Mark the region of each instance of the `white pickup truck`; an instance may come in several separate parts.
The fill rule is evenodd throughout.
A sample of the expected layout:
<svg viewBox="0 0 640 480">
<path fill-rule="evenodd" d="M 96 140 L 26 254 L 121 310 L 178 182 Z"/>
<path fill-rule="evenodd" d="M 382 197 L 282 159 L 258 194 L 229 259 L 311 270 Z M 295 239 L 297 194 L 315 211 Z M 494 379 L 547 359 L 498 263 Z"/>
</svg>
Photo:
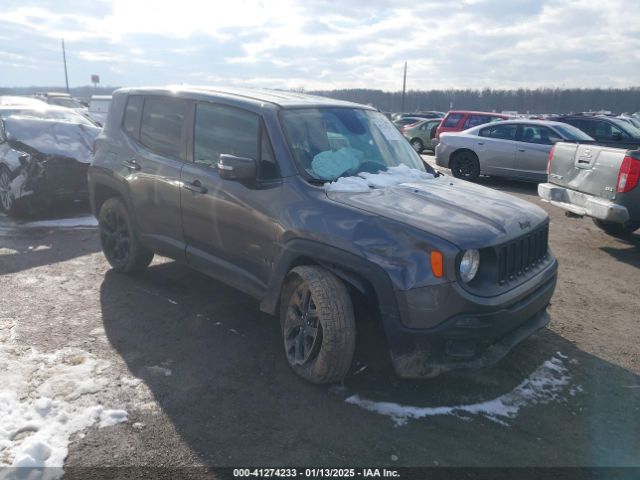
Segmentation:
<svg viewBox="0 0 640 480">
<path fill-rule="evenodd" d="M 543 200 L 566 210 L 569 215 L 592 217 L 595 224 L 607 233 L 614 236 L 629 236 L 640 227 L 640 150 L 628 150 L 601 146 L 567 143 L 557 143 L 549 153 L 548 174 L 548 183 L 538 184 L 538 194 Z"/>
</svg>

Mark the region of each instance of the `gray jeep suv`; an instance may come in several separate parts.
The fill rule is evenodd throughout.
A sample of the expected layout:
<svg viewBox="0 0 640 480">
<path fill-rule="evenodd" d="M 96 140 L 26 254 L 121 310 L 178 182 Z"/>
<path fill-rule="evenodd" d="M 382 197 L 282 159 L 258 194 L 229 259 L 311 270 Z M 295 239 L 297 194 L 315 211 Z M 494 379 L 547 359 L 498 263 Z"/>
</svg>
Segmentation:
<svg viewBox="0 0 640 480">
<path fill-rule="evenodd" d="M 515 345 L 548 323 L 547 307 L 556 285 L 557 262 L 547 246 L 549 221 L 544 211 L 528 202 L 468 182 L 441 175 L 426 166 L 384 114 L 363 105 L 280 91 L 178 87 L 121 89 L 116 92 L 104 129 L 97 139 L 95 158 L 89 172 L 90 199 L 99 224 L 103 252 L 115 271 L 134 272 L 147 267 L 155 252 L 181 261 L 258 299 L 262 310 L 280 317 L 286 359 L 297 374 L 314 383 L 340 381 L 350 369 L 355 345 L 356 326 L 352 302 L 353 295 L 363 296 L 380 315 L 396 373 L 403 377 L 429 377 L 454 368 L 486 366 L 500 359 Z"/>
</svg>

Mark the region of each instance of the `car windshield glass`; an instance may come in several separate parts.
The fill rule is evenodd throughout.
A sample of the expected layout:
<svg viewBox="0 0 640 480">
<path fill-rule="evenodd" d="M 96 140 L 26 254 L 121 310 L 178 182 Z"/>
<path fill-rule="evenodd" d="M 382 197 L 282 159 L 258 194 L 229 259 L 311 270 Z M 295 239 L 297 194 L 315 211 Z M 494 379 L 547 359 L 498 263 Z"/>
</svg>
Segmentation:
<svg viewBox="0 0 640 480">
<path fill-rule="evenodd" d="M 555 130 L 561 134 L 563 138 L 568 140 L 585 141 L 593 141 L 593 138 L 581 130 L 571 125 L 567 124 L 561 125 L 554 125 Z"/>
<path fill-rule="evenodd" d="M 426 171 L 422 160 L 394 125 L 382 113 L 361 109 L 337 108 L 312 108 L 283 111 L 282 122 L 290 148 L 299 167 L 314 179 L 326 181 L 335 180 L 340 177 L 356 175 L 361 172 L 375 173 L 386 170 L 390 167 L 402 165 L 422 171 Z"/>
</svg>

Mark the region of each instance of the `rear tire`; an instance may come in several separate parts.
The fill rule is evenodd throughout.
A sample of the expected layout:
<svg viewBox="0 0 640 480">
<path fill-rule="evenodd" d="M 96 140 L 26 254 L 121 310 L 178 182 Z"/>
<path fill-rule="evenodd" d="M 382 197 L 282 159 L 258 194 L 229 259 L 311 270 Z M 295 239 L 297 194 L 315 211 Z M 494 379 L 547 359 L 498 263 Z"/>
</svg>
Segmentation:
<svg viewBox="0 0 640 480">
<path fill-rule="evenodd" d="M 106 200 L 99 211 L 99 227 L 100 237 L 103 253 L 114 270 L 124 273 L 132 273 L 144 270 L 153 259 L 154 253 L 142 245 L 138 238 L 129 213 L 122 199 L 117 196 Z"/>
<path fill-rule="evenodd" d="M 609 222 L 597 219 L 592 219 L 594 224 L 600 229 L 609 235 L 614 237 L 621 238 L 626 238 L 630 236 L 637 230 L 640 228 L 640 223 L 634 222 L 629 221 L 622 224 L 620 223 Z"/>
<path fill-rule="evenodd" d="M 349 370 L 354 355 L 356 328 L 352 302 L 345 285 L 334 275 L 321 267 L 313 266 L 302 266 L 292 269 L 282 292 L 280 306 L 280 315 L 286 358 L 293 371 L 306 380 L 318 384 L 334 383 L 343 379 Z"/>
<path fill-rule="evenodd" d="M 480 174 L 480 168 L 477 155 L 471 151 L 467 150 L 463 150 L 453 154 L 449 166 L 454 177 L 470 181 L 476 180 Z"/>
<path fill-rule="evenodd" d="M 418 138 L 415 138 L 410 141 L 411 147 L 419 154 L 424 150 L 424 146 L 422 140 Z"/>
</svg>

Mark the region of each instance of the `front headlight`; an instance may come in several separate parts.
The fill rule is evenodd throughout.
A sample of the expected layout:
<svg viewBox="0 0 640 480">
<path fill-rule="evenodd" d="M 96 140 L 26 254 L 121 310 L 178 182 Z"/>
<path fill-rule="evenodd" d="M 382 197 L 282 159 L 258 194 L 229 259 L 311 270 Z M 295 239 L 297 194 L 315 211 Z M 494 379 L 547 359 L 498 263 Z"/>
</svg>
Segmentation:
<svg viewBox="0 0 640 480">
<path fill-rule="evenodd" d="M 463 281 L 467 283 L 471 281 L 476 275 L 479 267 L 480 257 L 479 251 L 474 249 L 466 251 L 461 259 L 459 267 L 460 275 Z"/>
</svg>

